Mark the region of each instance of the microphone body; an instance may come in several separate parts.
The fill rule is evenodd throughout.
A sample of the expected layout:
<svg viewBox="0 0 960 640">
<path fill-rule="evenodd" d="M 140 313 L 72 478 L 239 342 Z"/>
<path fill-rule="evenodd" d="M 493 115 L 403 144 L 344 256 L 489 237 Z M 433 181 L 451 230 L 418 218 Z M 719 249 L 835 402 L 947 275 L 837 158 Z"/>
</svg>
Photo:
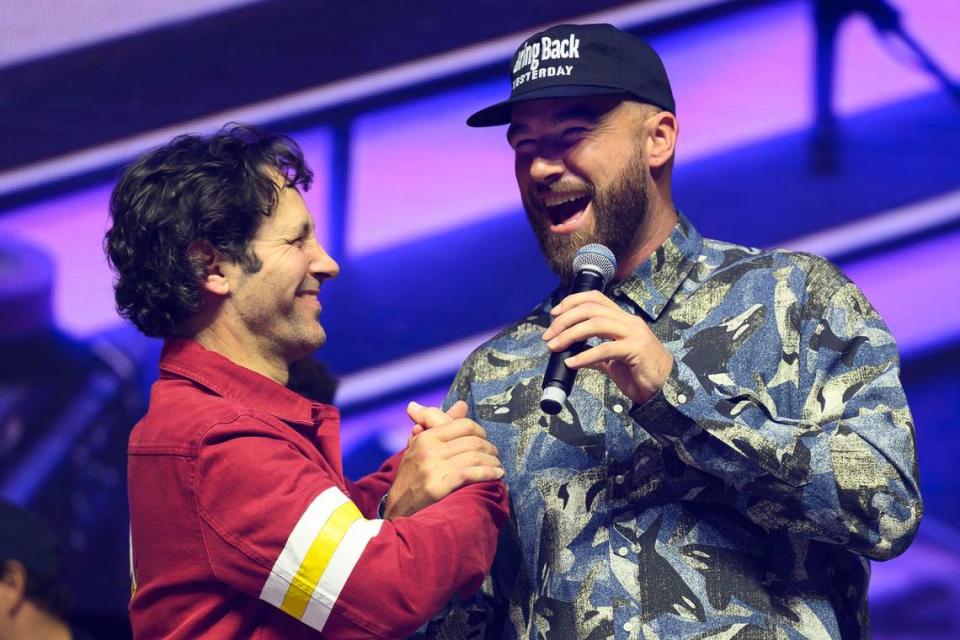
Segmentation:
<svg viewBox="0 0 960 640">
<path fill-rule="evenodd" d="M 566 366 L 564 360 L 585 350 L 588 346 L 584 340 L 571 345 L 564 351 L 551 354 L 545 373 L 542 385 L 543 392 L 540 403 L 541 408 L 546 414 L 555 415 L 562 411 L 563 405 L 573 386 L 577 371 Z M 579 249 L 574 260 L 575 276 L 567 295 L 594 290 L 602 291 L 606 284 L 612 277 L 616 269 L 616 261 L 611 251 L 603 245 L 591 244 Z"/>
</svg>

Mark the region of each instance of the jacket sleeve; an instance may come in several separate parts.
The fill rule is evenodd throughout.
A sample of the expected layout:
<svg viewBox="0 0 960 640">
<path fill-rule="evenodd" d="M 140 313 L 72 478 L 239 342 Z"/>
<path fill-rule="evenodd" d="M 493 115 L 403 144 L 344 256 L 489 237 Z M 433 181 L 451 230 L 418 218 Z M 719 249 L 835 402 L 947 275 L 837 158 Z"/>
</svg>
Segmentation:
<svg viewBox="0 0 960 640">
<path fill-rule="evenodd" d="M 470 593 L 479 587 L 493 559 L 498 531 L 507 516 L 506 492 L 502 482 L 469 485 L 412 516 L 389 521 L 367 517 L 322 463 L 283 433 L 286 425 L 274 425 L 247 415 L 230 424 L 216 426 L 207 435 L 201 447 L 196 477 L 198 508 L 209 563 L 219 579 L 278 608 L 331 638 L 398 638 L 410 634 L 439 611 L 455 592 Z"/>
<path fill-rule="evenodd" d="M 817 261 L 799 297 L 785 285 L 779 286 L 772 308 L 776 319 L 762 329 L 746 327 L 746 323 L 728 321 L 721 330 L 735 332 L 756 331 L 749 358 L 777 358 L 776 375 L 769 381 L 745 367 L 703 372 L 691 351 L 675 353 L 675 365 L 662 390 L 644 405 L 631 409 L 634 420 L 666 446 L 673 446 L 682 462 L 719 478 L 735 492 L 735 506 L 753 521 L 769 530 L 784 530 L 792 535 L 845 546 L 852 551 L 878 560 L 900 554 L 911 542 L 922 514 L 914 442 L 914 426 L 899 379 L 899 359 L 893 337 L 860 290 L 827 261 Z M 769 338 L 771 331 L 780 335 L 777 349 Z M 687 338 L 685 346 L 697 343 Z"/>
</svg>

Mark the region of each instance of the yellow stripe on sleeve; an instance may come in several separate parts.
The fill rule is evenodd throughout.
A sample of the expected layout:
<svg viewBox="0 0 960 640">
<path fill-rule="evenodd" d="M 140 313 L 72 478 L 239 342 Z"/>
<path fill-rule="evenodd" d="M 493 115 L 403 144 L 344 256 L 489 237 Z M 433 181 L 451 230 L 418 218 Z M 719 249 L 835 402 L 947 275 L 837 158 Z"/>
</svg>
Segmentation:
<svg viewBox="0 0 960 640">
<path fill-rule="evenodd" d="M 297 618 L 301 619 L 309 601 L 332 557 L 351 524 L 363 516 L 353 503 L 348 501 L 344 503 L 334 511 L 313 540 L 296 574 L 291 581 L 280 606 L 283 611 Z"/>
</svg>

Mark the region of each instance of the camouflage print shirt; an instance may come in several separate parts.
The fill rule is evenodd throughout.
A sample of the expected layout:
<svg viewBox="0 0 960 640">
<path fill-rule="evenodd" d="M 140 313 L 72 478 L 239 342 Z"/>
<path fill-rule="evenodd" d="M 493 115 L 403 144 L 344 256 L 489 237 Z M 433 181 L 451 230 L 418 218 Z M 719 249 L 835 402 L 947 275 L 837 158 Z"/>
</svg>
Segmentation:
<svg viewBox="0 0 960 640">
<path fill-rule="evenodd" d="M 915 534 L 921 515 L 912 420 L 898 377 L 898 356 L 892 336 L 860 290 L 826 259 L 803 253 L 755 250 L 703 238 L 682 216 L 668 240 L 627 279 L 605 292 L 624 310 L 642 316 L 676 360 L 663 389 L 642 406 L 633 405 L 607 376 L 592 370 L 582 370 L 564 411 L 552 418 L 539 410 L 540 389 L 548 353 L 541 336 L 550 321 L 548 310 L 564 296 L 561 290 L 474 352 L 460 370 L 446 404 L 463 398 L 500 452 L 511 496 L 513 518 L 501 536 L 497 561 L 482 596 L 456 607 L 430 628 L 430 636 L 453 638 L 868 638 L 867 590 L 870 558 L 883 560 L 903 552 Z"/>
</svg>

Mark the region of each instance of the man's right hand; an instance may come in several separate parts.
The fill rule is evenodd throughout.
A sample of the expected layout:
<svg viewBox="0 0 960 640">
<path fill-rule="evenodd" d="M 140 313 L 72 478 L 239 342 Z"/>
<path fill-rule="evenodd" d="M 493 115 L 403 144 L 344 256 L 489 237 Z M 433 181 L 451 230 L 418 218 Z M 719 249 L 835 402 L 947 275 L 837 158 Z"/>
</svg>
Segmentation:
<svg viewBox="0 0 960 640">
<path fill-rule="evenodd" d="M 467 484 L 502 479 L 504 472 L 495 447 L 487 440 L 484 430 L 475 422 L 466 418 L 466 405 L 459 401 L 446 413 L 437 408 L 412 405 L 408 410 L 411 418 L 425 429 L 411 437 L 388 495 L 384 512 L 385 519 L 412 515 L 421 509 L 440 500 L 455 490 Z"/>
</svg>

